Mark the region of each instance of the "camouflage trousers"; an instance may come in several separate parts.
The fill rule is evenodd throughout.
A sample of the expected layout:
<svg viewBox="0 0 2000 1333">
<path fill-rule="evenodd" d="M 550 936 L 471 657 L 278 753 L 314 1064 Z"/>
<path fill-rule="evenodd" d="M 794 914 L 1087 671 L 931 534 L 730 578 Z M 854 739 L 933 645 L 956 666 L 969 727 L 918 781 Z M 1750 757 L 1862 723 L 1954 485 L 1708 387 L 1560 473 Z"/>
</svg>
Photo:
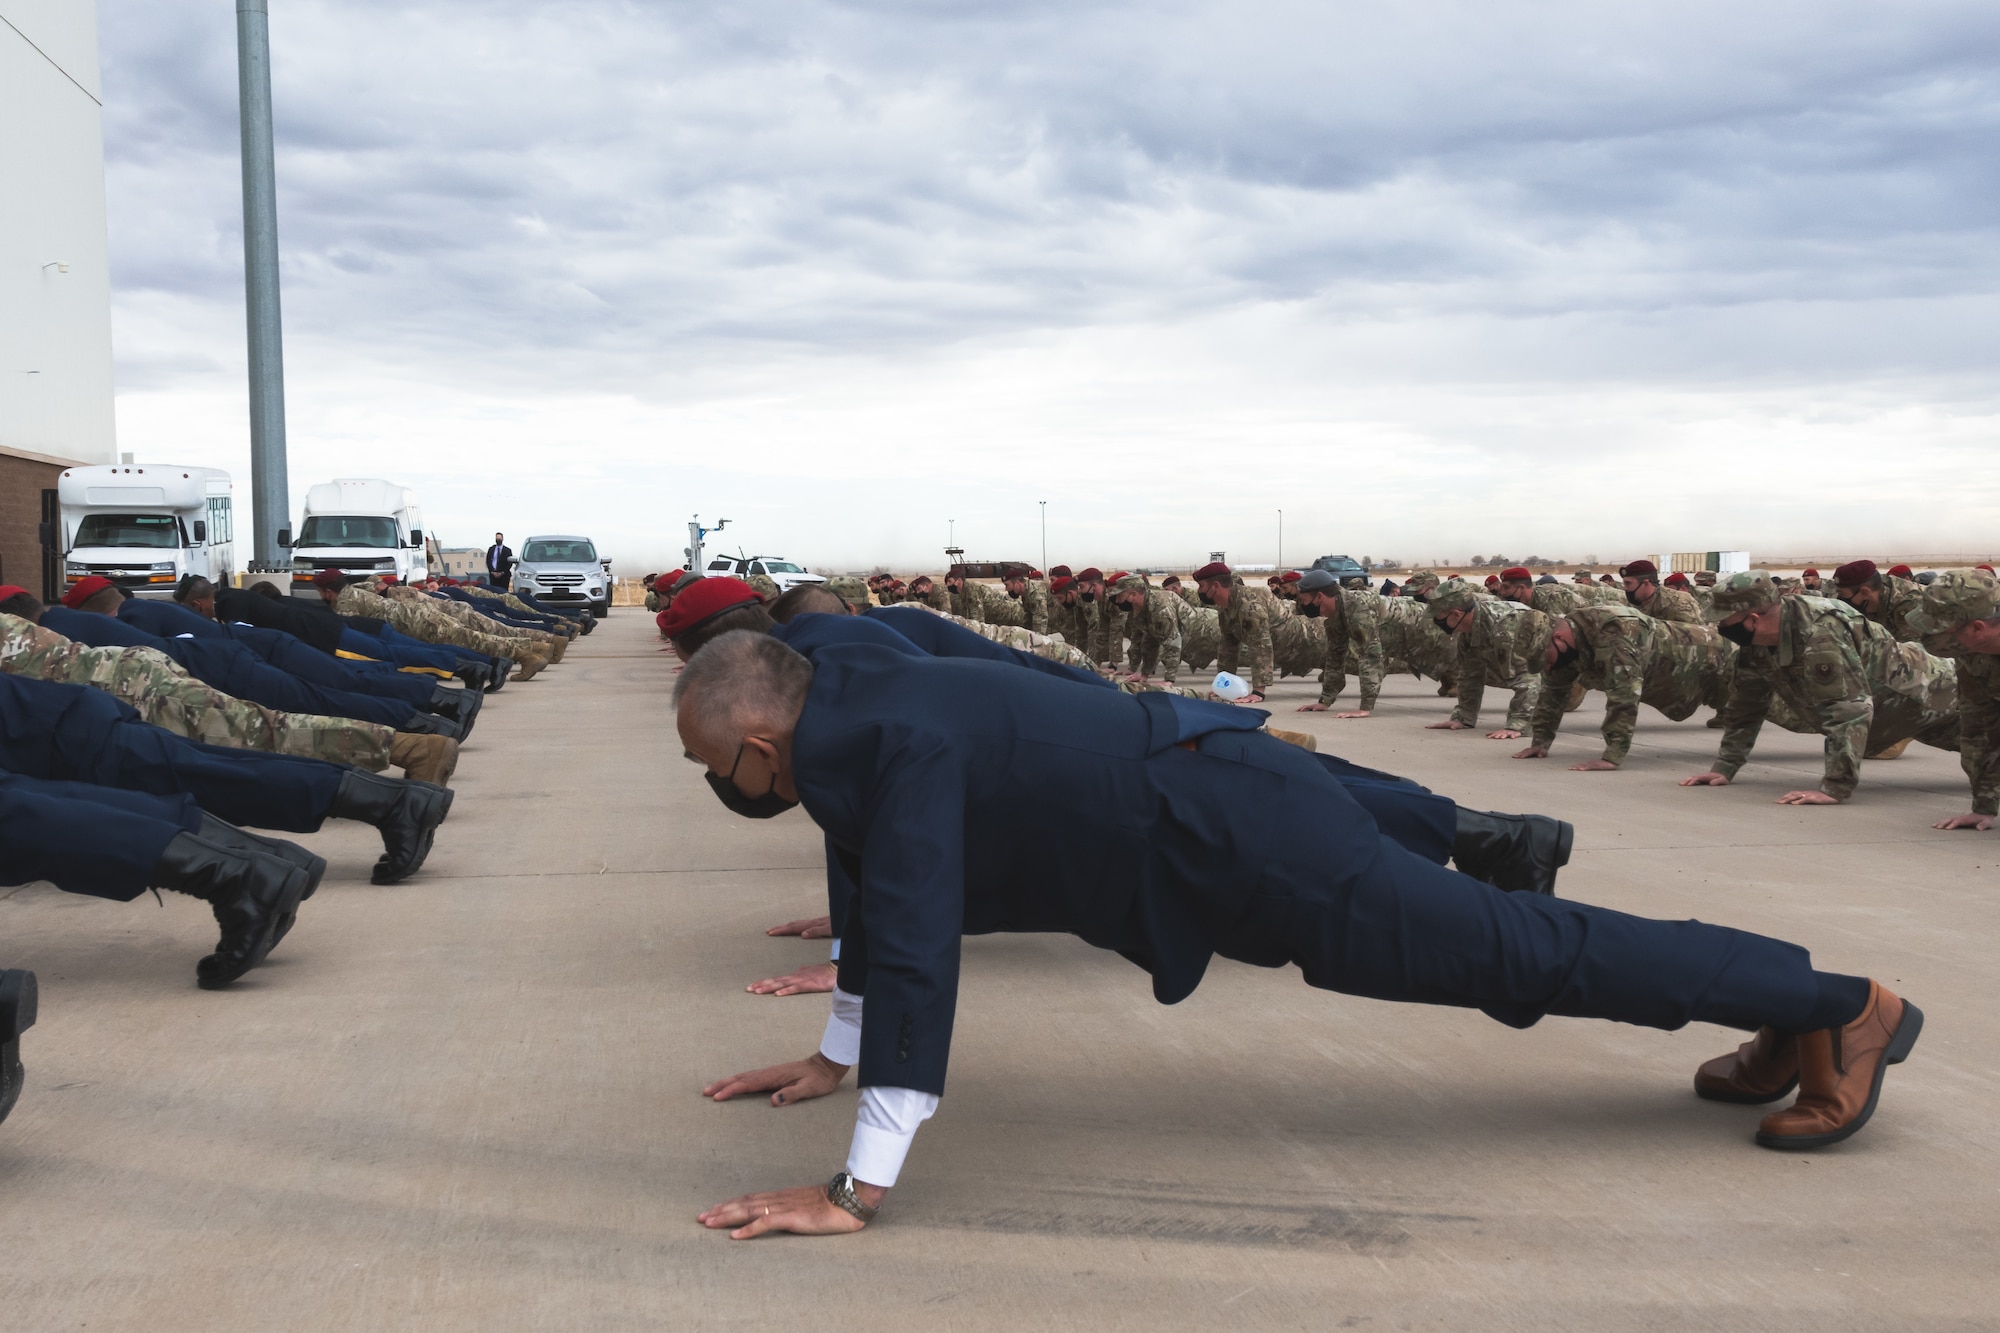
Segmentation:
<svg viewBox="0 0 2000 1333">
<path fill-rule="evenodd" d="M 280 712 L 221 693 L 188 675 L 178 664 L 155 650 L 144 648 L 92 648 L 40 630 L 55 643 L 36 644 L 0 660 L 0 667 L 10 674 L 59 683 L 90 685 L 123 700 L 146 722 L 196 742 L 318 759 L 380 771 L 389 767 L 394 728 L 350 719 Z"/>
<path fill-rule="evenodd" d="M 453 621 L 477 632 L 501 639 L 518 639 L 545 645 L 567 642 L 567 635 L 506 624 L 484 615 L 468 604 L 428 596 L 413 589 L 391 589 L 384 595 L 391 600 L 416 607 L 429 614 Z"/>
<path fill-rule="evenodd" d="M 350 588 L 341 593 L 337 606 L 338 612 L 385 620 L 400 632 L 424 642 L 461 648 L 488 656 L 508 657 L 520 662 L 525 656 L 542 657 L 528 641 L 507 639 L 485 634 L 448 618 L 429 615 L 427 607 L 382 597 Z"/>
<path fill-rule="evenodd" d="M 461 589 L 476 600 L 495 602 L 519 614 L 544 619 L 548 619 L 549 613 L 536 610 L 513 593 L 497 593 L 490 590 L 468 585 Z"/>
<path fill-rule="evenodd" d="M 1218 614 L 1213 608 L 1203 607 L 1195 610 L 1182 625 L 1182 664 L 1189 669 L 1205 670 L 1214 666 L 1219 655 L 1221 643 Z"/>
<path fill-rule="evenodd" d="M 940 612 L 947 619 L 985 638 L 1057 663 L 1093 672 L 1095 667 L 1086 654 L 1066 643 L 1060 635 L 1046 636 L 1036 634 L 1022 626 L 999 625 L 972 621 L 962 617 Z"/>
</svg>

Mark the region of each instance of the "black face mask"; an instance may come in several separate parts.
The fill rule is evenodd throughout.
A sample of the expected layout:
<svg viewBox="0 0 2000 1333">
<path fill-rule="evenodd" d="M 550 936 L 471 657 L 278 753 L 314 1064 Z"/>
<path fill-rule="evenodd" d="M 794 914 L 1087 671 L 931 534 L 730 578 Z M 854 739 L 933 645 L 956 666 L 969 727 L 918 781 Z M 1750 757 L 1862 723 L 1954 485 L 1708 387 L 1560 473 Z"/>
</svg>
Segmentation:
<svg viewBox="0 0 2000 1333">
<path fill-rule="evenodd" d="M 1301 597 L 1297 604 L 1297 614 L 1309 618 L 1317 618 L 1322 614 L 1320 605 L 1316 600 L 1312 603 L 1307 603 Z"/>
<path fill-rule="evenodd" d="M 1752 646 L 1755 632 L 1744 622 L 1718 626 L 1719 633 L 1725 638 L 1742 647 Z"/>
<path fill-rule="evenodd" d="M 1085 591 L 1078 594 L 1080 601 L 1087 603 L 1093 603 L 1096 599 L 1096 593 Z"/>
<path fill-rule="evenodd" d="M 1559 650 L 1550 670 L 1559 670 L 1571 666 L 1578 659 L 1580 652 L 1579 646 L 1573 643 L 1568 648 Z"/>
<path fill-rule="evenodd" d="M 1019 600 L 1023 595 L 1022 591 L 1010 590 L 1006 593 L 1010 599 Z"/>
<path fill-rule="evenodd" d="M 726 778 L 709 771 L 704 774 L 705 779 L 727 809 L 736 814 L 750 819 L 768 819 L 792 809 L 799 802 L 786 799 L 776 793 L 774 775 L 772 787 L 766 793 L 753 797 L 745 795 L 734 783 L 733 779 L 747 744 L 747 739 L 740 746 L 729 774 Z"/>
<path fill-rule="evenodd" d="M 1635 607 L 1641 605 L 1641 596 L 1637 591 L 1628 590 L 1626 594 L 1627 602 Z"/>
<path fill-rule="evenodd" d="M 1432 617 L 1433 624 L 1442 632 L 1448 635 L 1452 633 L 1452 629 L 1449 620 L 1449 615 L 1438 617 Z"/>
<path fill-rule="evenodd" d="M 1214 606 L 1213 598 L 1206 589 L 1198 591 L 1197 595 L 1200 602 L 1206 606 Z"/>
</svg>

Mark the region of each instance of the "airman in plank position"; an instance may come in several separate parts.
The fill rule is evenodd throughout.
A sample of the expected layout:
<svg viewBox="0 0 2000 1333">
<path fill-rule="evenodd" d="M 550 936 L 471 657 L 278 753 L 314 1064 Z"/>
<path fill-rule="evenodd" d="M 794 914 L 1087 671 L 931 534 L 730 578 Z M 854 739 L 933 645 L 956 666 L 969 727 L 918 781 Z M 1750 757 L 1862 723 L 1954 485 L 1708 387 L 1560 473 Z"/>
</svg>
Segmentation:
<svg viewBox="0 0 2000 1333">
<path fill-rule="evenodd" d="M 1543 614 L 1499 598 L 1479 595 L 1465 580 L 1452 579 L 1439 584 L 1426 598 L 1426 608 L 1439 629 L 1456 638 L 1457 706 L 1447 721 L 1431 724 L 1427 729 L 1461 730 L 1475 727 L 1487 683 L 1510 689 L 1512 698 L 1504 728 L 1487 733 L 1488 739 L 1517 739 L 1528 727 L 1542 689 L 1541 661 L 1528 662 L 1522 654 L 1525 643 L 1539 635 Z"/>
<path fill-rule="evenodd" d="M 1683 780 L 1683 786 L 1726 786 L 1747 761 L 1759 730 L 1776 699 L 1815 720 L 1825 739 L 1824 775 L 1818 790 L 1790 790 L 1777 799 L 1782 804 L 1829 805 L 1849 800 L 1858 783 L 1861 759 L 1908 738 L 1951 751 L 1960 749 L 1956 672 L 1950 662 L 1929 655 L 1920 644 L 1899 644 L 1888 631 L 1843 603 L 1807 596 L 1785 597 L 1767 571 L 1732 573 L 1716 590 L 1721 634 L 1739 645 L 1728 697 L 1721 714 L 1725 732 L 1713 770 Z"/>
<path fill-rule="evenodd" d="M 1324 651 L 1320 699 L 1301 706 L 1298 711 L 1327 711 L 1345 689 L 1346 669 L 1351 662 L 1360 680 L 1360 708 L 1334 714 L 1341 719 L 1368 718 L 1377 703 L 1384 671 L 1381 597 L 1364 586 L 1343 588 L 1329 571 L 1317 569 L 1305 573 L 1298 585 L 1297 616 L 1308 621 L 1318 619 L 1323 627 Z"/>
<path fill-rule="evenodd" d="M 1639 704 L 1646 703 L 1678 722 L 1703 706 L 1720 707 L 1726 702 L 1734 649 L 1713 628 L 1660 621 L 1629 605 L 1576 607 L 1567 617 L 1553 619 L 1523 646 L 1527 656 L 1539 656 L 1544 666 L 1544 685 L 1533 715 L 1531 745 L 1515 753 L 1517 760 L 1547 757 L 1564 713 L 1563 702 L 1575 686 L 1604 691 L 1607 697 L 1603 728 L 1604 750 L 1598 759 L 1570 765 L 1575 772 L 1619 769 L 1630 752 Z"/>
<path fill-rule="evenodd" d="M 1943 829 L 1990 830 L 2000 812 L 2000 581 L 1984 569 L 1946 571 L 1925 590 L 1913 622 L 1926 634 L 1925 644 L 1949 650 L 1956 671 L 1960 761 L 1971 787 L 1971 811 L 1939 820 L 1933 827 Z"/>
<path fill-rule="evenodd" d="M 1234 702 L 1249 705 L 1262 702 L 1275 672 L 1274 650 L 1271 633 L 1271 597 L 1267 590 L 1248 587 L 1226 564 L 1218 561 L 1204 565 L 1193 574 L 1202 603 L 1217 608 L 1220 643 L 1217 656 L 1219 670 L 1238 675 L 1240 663 L 1247 653 L 1251 693 Z"/>
<path fill-rule="evenodd" d="M 1626 596 L 1630 604 L 1659 619 L 1677 623 L 1696 624 L 1704 623 L 1700 608 L 1690 594 L 1679 589 L 1660 586 L 1657 567 L 1650 560 L 1639 559 L 1629 563 L 1619 571 Z"/>
</svg>

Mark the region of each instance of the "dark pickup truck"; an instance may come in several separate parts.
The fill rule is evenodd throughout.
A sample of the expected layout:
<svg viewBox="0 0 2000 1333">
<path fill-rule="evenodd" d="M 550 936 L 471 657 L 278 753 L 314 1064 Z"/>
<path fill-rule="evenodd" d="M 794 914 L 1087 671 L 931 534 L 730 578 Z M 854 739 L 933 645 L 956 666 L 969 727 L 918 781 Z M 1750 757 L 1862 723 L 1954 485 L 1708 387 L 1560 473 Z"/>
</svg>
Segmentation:
<svg viewBox="0 0 2000 1333">
<path fill-rule="evenodd" d="M 1328 571 L 1343 581 L 1352 578 L 1369 579 L 1369 571 L 1358 562 L 1346 555 L 1326 555 L 1317 559 L 1308 568 Z"/>
</svg>

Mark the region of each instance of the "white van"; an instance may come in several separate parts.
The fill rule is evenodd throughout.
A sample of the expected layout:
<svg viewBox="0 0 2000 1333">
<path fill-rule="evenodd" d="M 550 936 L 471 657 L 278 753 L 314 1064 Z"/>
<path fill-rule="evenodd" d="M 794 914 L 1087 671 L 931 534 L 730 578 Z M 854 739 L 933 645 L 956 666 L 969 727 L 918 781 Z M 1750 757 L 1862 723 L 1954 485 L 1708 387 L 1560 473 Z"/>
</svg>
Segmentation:
<svg viewBox="0 0 2000 1333">
<path fill-rule="evenodd" d="M 608 615 L 611 597 L 610 560 L 599 556 L 590 538 L 572 535 L 538 535 L 525 538 L 511 576 L 514 592 L 530 594 L 548 605 L 567 608 L 587 605 L 597 619 Z"/>
<path fill-rule="evenodd" d="M 150 464 L 85 466 L 63 470 L 57 481 L 60 533 L 53 536 L 64 555 L 64 587 L 99 574 L 137 596 L 169 598 L 181 577 L 194 573 L 223 584 L 234 575 L 232 485 L 228 472 L 204 467 Z"/>
<path fill-rule="evenodd" d="M 292 595 L 317 599 L 318 591 L 312 580 L 320 572 L 329 568 L 372 577 L 393 576 L 404 582 L 422 581 L 430 571 L 420 511 L 412 491 L 379 479 L 338 479 L 310 487 L 296 539 L 289 529 L 279 532 L 279 545 L 292 551 Z"/>
</svg>

